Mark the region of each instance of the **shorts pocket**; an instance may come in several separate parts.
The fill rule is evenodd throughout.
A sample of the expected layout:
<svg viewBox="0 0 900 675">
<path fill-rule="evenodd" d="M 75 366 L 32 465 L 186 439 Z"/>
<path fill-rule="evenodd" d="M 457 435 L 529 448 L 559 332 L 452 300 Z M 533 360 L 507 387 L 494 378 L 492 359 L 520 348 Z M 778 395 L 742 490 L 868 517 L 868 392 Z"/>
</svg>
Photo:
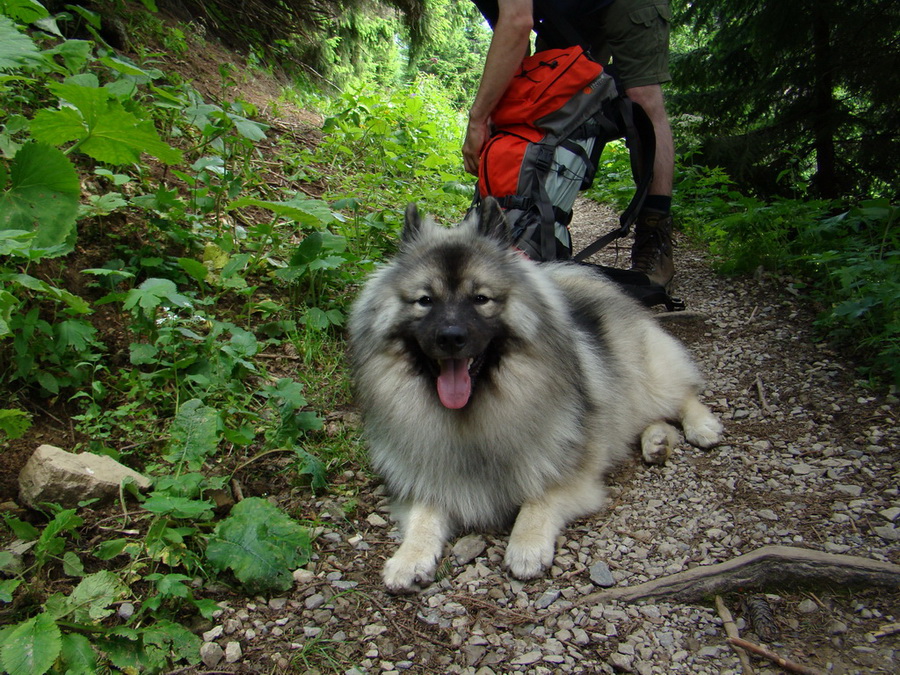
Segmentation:
<svg viewBox="0 0 900 675">
<path fill-rule="evenodd" d="M 669 24 L 672 18 L 671 10 L 667 2 L 661 2 L 650 6 L 646 6 L 630 12 L 629 17 L 634 24 L 643 25 L 648 28 L 652 26 L 661 19 L 664 23 Z"/>
</svg>

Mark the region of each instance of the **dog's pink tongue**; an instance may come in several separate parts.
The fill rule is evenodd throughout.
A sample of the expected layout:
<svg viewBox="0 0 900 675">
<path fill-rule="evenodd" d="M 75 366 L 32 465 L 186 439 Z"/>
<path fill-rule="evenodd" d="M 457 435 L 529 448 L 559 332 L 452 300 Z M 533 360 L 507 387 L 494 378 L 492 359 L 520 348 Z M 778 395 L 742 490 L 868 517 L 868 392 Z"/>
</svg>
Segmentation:
<svg viewBox="0 0 900 675">
<path fill-rule="evenodd" d="M 464 407 L 468 401 L 471 394 L 471 379 L 468 372 L 468 361 L 464 359 L 442 359 L 440 363 L 441 371 L 437 380 L 437 389 L 440 400 L 445 407 L 452 409 L 458 409 Z"/>
</svg>

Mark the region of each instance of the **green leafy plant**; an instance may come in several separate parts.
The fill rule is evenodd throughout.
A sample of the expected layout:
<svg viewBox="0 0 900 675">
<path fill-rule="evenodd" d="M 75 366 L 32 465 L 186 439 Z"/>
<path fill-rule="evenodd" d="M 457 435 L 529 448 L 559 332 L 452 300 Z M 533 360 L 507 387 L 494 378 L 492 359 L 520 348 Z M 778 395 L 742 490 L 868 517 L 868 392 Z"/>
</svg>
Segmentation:
<svg viewBox="0 0 900 675">
<path fill-rule="evenodd" d="M 883 199 L 863 202 L 849 210 L 832 217 L 822 219 L 801 233 L 801 253 L 796 257 L 808 277 L 818 279 L 820 283 L 810 284 L 807 291 L 827 306 L 816 323 L 832 337 L 861 351 L 874 354 L 869 373 L 900 384 L 900 262 L 900 237 L 897 226 L 900 208 Z"/>
<path fill-rule="evenodd" d="M 249 498 L 234 506 L 229 517 L 218 524 L 208 542 L 206 556 L 210 563 L 218 569 L 232 571 L 239 582 L 253 592 L 285 591 L 292 586 L 292 571 L 309 560 L 309 539 L 307 531 L 267 501 L 260 498 Z"/>
<path fill-rule="evenodd" d="M 16 439 L 22 437 L 28 430 L 31 426 L 31 415 L 22 410 L 16 409 L 0 409 L 0 431 L 11 439 Z"/>
</svg>

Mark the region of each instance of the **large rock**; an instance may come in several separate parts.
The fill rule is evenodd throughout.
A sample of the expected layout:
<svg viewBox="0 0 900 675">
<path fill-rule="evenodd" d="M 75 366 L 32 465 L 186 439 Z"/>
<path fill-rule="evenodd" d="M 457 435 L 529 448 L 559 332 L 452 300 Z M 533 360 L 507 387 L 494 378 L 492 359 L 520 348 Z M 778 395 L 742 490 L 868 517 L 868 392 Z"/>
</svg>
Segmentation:
<svg viewBox="0 0 900 675">
<path fill-rule="evenodd" d="M 111 501 L 117 497 L 121 483 L 127 478 L 132 478 L 140 489 L 148 489 L 152 483 L 140 474 L 122 465 L 110 457 L 88 453 L 74 454 L 50 445 L 40 445 L 29 459 L 19 476 L 20 497 L 22 502 L 33 508 L 43 502 L 55 503 L 65 507 L 73 507 L 83 500 L 99 499 L 101 503 Z"/>
</svg>

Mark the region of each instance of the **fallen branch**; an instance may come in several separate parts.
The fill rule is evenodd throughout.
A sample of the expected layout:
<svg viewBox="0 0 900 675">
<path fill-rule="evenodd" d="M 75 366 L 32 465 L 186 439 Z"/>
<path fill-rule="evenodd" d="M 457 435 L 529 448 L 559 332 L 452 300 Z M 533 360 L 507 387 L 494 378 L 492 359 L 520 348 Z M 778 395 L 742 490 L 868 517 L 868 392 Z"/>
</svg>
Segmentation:
<svg viewBox="0 0 900 675">
<path fill-rule="evenodd" d="M 722 600 L 721 596 L 716 595 L 715 600 L 717 611 L 723 622 L 723 626 L 728 637 L 739 639 L 739 632 L 730 612 Z M 754 671 L 750 663 L 749 657 L 746 651 L 733 643 L 731 643 L 740 660 L 743 674 L 746 675 L 752 675 Z"/>
<path fill-rule="evenodd" d="M 821 675 L 820 671 L 786 659 L 758 645 L 739 638 L 729 637 L 728 640 L 732 645 L 740 647 L 755 654 L 766 658 L 775 663 L 785 670 L 803 675 Z"/>
<path fill-rule="evenodd" d="M 890 624 L 886 624 L 876 631 L 872 632 L 871 635 L 875 638 L 886 637 L 900 632 L 900 623 L 892 623 Z"/>
<path fill-rule="evenodd" d="M 832 554 L 801 548 L 781 546 L 766 546 L 728 561 L 711 565 L 698 567 L 634 586 L 609 589 L 589 594 L 577 600 L 576 604 L 591 604 L 614 600 L 628 602 L 651 598 L 663 598 L 678 602 L 698 602 L 715 595 L 739 589 L 759 589 L 776 586 L 790 586 L 797 583 L 824 582 L 842 586 L 856 584 L 860 585 L 896 587 L 900 582 L 900 566 L 850 555 Z"/>
</svg>

